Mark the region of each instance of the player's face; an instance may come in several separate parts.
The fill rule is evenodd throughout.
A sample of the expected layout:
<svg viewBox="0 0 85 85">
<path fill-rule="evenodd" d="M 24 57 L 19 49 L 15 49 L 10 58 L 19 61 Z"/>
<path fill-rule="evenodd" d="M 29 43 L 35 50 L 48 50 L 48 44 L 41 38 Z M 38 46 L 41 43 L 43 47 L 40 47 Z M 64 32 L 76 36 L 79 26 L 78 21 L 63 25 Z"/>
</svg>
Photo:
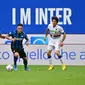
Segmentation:
<svg viewBox="0 0 85 85">
<path fill-rule="evenodd" d="M 18 26 L 17 29 L 18 33 L 21 33 L 23 29 L 23 27 L 22 26 Z"/>
<path fill-rule="evenodd" d="M 54 19 L 52 22 L 53 26 L 56 26 L 57 24 L 56 20 Z"/>
</svg>

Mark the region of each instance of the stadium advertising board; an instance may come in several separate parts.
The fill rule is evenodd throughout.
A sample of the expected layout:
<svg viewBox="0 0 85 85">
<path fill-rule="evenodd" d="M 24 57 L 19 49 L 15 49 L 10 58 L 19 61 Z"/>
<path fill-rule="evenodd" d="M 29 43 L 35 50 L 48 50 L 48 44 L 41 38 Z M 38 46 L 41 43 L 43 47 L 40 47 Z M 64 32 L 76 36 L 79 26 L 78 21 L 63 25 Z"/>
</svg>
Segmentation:
<svg viewBox="0 0 85 85">
<path fill-rule="evenodd" d="M 67 35 L 67 37 L 65 41 L 65 46 L 64 44 L 63 51 L 61 48 L 61 52 L 63 56 L 63 61 L 64 59 L 65 64 L 70 65 L 85 65 L 85 41 L 83 38 L 85 37 L 85 35 Z M 44 38 L 44 35 L 28 35 L 28 36 L 30 40 L 30 44 L 29 46 L 25 46 L 24 44 L 25 51 L 30 65 L 48 65 L 48 61 L 46 53 L 47 51 L 47 45 L 49 40 L 49 36 L 46 41 L 45 43 L 43 36 Z M 10 47 L 10 41 L 6 40 L 2 40 L 1 38 L 0 42 L 1 40 L 0 46 L 1 50 L 0 48 L 0 64 L 10 64 L 12 63 L 13 65 L 13 57 Z M 56 64 L 59 65 L 61 64 L 54 52 L 53 53 L 52 55 L 53 59 L 54 62 L 53 63 L 55 66 Z M 18 60 L 18 64 L 21 64 L 19 65 L 23 64 L 22 59 L 19 58 Z M 25 45 L 25 40 L 24 43 Z"/>
<path fill-rule="evenodd" d="M 63 56 L 63 61 L 66 63 L 64 64 L 71 65 L 85 65 L 85 50 L 84 52 L 85 47 L 82 45 L 70 45 L 72 46 L 68 45 L 65 45 L 63 49 L 64 50 L 60 50 L 63 52 L 61 52 Z M 48 61 L 47 54 L 46 56 L 47 50 L 47 45 L 31 45 L 28 47 L 29 46 L 25 46 L 24 45 L 25 49 L 29 63 L 29 65 L 48 65 L 49 64 Z M 13 64 L 13 57 L 12 53 L 10 49 L 10 46 L 8 45 L 0 45 L 0 47 L 3 49 L 0 49 L 0 64 Z M 61 65 L 60 61 L 59 60 L 53 51 L 52 56 L 53 64 L 56 65 Z M 22 59 L 19 58 L 18 60 L 18 64 L 21 64 L 19 65 L 23 64 Z"/>
<path fill-rule="evenodd" d="M 31 1 L 27 0 L 23 1 L 19 0 L 9 0 L 9 2 L 4 0 L 2 1 L 0 1 L 0 29 L 1 33 L 3 33 L 4 34 L 9 32 L 15 30 L 17 24 L 20 23 L 24 24 L 24 31 L 29 34 L 44 34 L 47 26 L 50 22 L 51 24 L 51 17 L 53 16 L 57 16 L 59 19 L 59 25 L 62 25 L 64 28 L 66 32 L 66 33 L 71 34 L 80 34 L 85 33 L 84 24 L 85 12 L 84 10 L 85 6 L 83 1 L 79 0 L 77 2 L 72 0 L 57 0 L 57 2 L 56 4 L 56 0 L 52 1 L 54 2 L 47 0 L 42 0 L 44 1 L 38 0 L 29 0 Z M 5 22 L 5 26 L 4 24 Z M 2 5 L 3 4 L 5 5 Z"/>
</svg>

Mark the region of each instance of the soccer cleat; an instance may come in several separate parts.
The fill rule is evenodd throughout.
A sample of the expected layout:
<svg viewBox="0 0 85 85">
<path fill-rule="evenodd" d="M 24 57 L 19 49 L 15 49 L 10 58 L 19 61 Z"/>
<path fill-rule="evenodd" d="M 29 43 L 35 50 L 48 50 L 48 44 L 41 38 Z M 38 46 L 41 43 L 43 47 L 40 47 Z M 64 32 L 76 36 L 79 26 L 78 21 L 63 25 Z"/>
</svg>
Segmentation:
<svg viewBox="0 0 85 85">
<path fill-rule="evenodd" d="M 30 71 L 30 68 L 25 68 L 26 71 Z"/>
<path fill-rule="evenodd" d="M 62 70 L 66 70 L 66 65 L 64 64 L 62 64 Z"/>
<path fill-rule="evenodd" d="M 54 66 L 50 66 L 48 70 L 50 70 L 54 69 Z"/>
<path fill-rule="evenodd" d="M 14 65 L 14 71 L 15 71 L 19 70 L 16 68 L 18 67 Z"/>
</svg>

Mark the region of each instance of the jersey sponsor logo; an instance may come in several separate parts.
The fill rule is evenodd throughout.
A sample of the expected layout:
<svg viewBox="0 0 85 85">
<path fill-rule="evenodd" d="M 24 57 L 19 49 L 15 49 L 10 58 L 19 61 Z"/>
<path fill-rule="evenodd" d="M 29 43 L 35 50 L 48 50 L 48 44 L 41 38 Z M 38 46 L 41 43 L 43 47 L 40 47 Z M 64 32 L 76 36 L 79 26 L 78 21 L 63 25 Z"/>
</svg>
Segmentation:
<svg viewBox="0 0 85 85">
<path fill-rule="evenodd" d="M 14 38 L 17 40 L 24 40 L 21 38 Z"/>
<path fill-rule="evenodd" d="M 46 41 L 44 41 L 44 37 L 42 37 L 36 36 L 37 37 L 33 36 L 35 37 L 31 37 L 30 40 L 30 44 L 48 44 L 48 39 L 47 37 Z"/>
<path fill-rule="evenodd" d="M 50 32 L 54 34 L 57 33 L 57 30 L 50 30 Z"/>
</svg>

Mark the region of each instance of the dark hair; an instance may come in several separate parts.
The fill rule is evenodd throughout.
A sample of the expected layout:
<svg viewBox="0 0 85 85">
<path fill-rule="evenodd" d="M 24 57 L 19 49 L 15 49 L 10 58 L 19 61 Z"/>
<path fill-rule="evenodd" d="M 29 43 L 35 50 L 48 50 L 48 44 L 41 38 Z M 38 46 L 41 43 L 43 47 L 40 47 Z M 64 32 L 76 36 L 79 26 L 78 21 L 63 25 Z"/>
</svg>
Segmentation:
<svg viewBox="0 0 85 85">
<path fill-rule="evenodd" d="M 22 26 L 23 28 L 23 24 L 20 23 L 16 26 Z"/>
<path fill-rule="evenodd" d="M 56 20 L 57 24 L 58 22 L 58 18 L 55 16 L 53 16 L 52 19 L 53 20 L 51 21 Z"/>
</svg>

